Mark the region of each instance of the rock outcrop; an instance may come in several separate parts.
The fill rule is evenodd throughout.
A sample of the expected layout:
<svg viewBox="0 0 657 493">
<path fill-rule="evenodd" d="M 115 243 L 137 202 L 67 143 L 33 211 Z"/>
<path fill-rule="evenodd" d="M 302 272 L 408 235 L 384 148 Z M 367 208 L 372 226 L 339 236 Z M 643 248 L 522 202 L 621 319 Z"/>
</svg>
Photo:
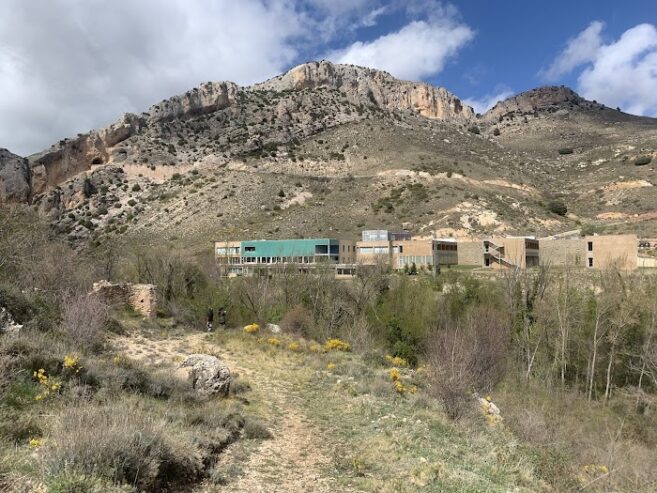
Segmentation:
<svg viewBox="0 0 657 493">
<path fill-rule="evenodd" d="M 4 307 L 0 307 L 0 334 L 15 335 L 19 333 L 23 326 L 16 323 L 12 316 Z"/>
<path fill-rule="evenodd" d="M 189 379 L 194 390 L 201 395 L 207 396 L 216 395 L 227 396 L 230 390 L 231 378 L 231 374 L 229 368 L 220 360 L 214 356 L 203 354 L 194 354 L 187 357 L 180 367 L 189 371 Z"/>
<path fill-rule="evenodd" d="M 565 86 L 548 86 L 534 89 L 519 94 L 499 102 L 482 116 L 485 121 L 496 121 L 502 116 L 512 113 L 529 114 L 537 111 L 546 110 L 551 108 L 556 109 L 573 105 L 577 106 L 583 103 L 591 106 L 600 107 L 601 105 L 587 101 L 571 89 Z"/>
<path fill-rule="evenodd" d="M 105 280 L 102 280 L 93 284 L 92 294 L 100 297 L 107 305 L 122 306 L 129 306 L 146 317 L 150 318 L 155 316 L 157 297 L 155 286 L 151 284 L 111 283 Z"/>
<path fill-rule="evenodd" d="M 425 83 L 398 80 L 387 72 L 353 65 L 335 64 L 324 60 L 320 62 L 312 62 L 300 65 L 282 75 L 256 85 L 252 88 L 278 91 L 310 89 L 320 87 L 325 87 L 338 90 L 353 104 L 373 104 L 389 110 L 411 111 L 425 117 L 452 122 L 465 123 L 475 118 L 474 110 L 461 102 L 461 100 L 441 87 L 435 87 Z"/>
<path fill-rule="evenodd" d="M 112 162 L 112 148 L 138 132 L 146 122 L 143 118 L 133 114 L 127 113 L 120 120 L 105 128 L 80 135 L 73 139 L 67 139 L 60 141 L 47 150 L 30 156 L 29 158 L 32 168 L 32 194 L 39 194 L 95 166 Z"/>
<path fill-rule="evenodd" d="M 12 153 L 6 149 L 0 149 L 0 204 L 9 203 L 25 203 L 30 200 L 32 193 L 32 179 L 30 166 L 28 160 Z"/>
<path fill-rule="evenodd" d="M 213 112 L 227 107 L 234 103 L 238 96 L 240 89 L 235 83 L 224 81 L 226 82 L 207 82 L 181 95 L 172 97 L 150 107 L 147 113 L 149 122 L 156 122 L 167 121 L 179 118 L 187 118 Z"/>
</svg>

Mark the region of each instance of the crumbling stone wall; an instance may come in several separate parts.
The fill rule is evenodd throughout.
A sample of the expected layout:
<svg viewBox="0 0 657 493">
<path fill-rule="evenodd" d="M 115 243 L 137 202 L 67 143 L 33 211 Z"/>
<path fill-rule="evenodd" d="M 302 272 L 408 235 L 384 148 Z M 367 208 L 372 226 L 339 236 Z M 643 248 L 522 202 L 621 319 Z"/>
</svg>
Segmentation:
<svg viewBox="0 0 657 493">
<path fill-rule="evenodd" d="M 106 304 L 116 306 L 129 306 L 146 317 L 150 318 L 155 316 L 157 301 L 157 295 L 155 286 L 151 284 L 111 283 L 105 280 L 102 280 L 93 284 L 93 293 L 101 297 Z"/>
</svg>

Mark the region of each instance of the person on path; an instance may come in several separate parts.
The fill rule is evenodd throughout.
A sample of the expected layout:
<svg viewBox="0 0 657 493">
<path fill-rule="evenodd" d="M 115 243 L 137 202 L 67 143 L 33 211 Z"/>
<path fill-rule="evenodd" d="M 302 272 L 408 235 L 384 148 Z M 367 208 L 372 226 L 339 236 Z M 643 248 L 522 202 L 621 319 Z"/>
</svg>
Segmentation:
<svg viewBox="0 0 657 493">
<path fill-rule="evenodd" d="M 213 324 L 214 312 L 212 307 L 209 307 L 207 313 L 207 332 L 211 332 L 213 328 Z"/>
</svg>

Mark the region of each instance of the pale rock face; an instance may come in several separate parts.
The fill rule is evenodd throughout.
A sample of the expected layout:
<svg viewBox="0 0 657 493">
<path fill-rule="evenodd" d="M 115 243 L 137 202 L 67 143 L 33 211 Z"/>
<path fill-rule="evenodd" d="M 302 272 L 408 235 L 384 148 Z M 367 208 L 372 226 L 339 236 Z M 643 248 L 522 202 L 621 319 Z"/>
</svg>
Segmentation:
<svg viewBox="0 0 657 493">
<path fill-rule="evenodd" d="M 12 316 L 4 307 L 0 307 L 0 334 L 16 335 L 19 333 L 23 326 L 15 322 Z"/>
<path fill-rule="evenodd" d="M 227 396 L 230 390 L 231 376 L 229 368 L 215 356 L 204 354 L 192 354 L 181 364 L 181 368 L 188 370 L 188 375 L 193 389 L 198 393 L 205 396 L 219 395 L 223 396 Z"/>
<path fill-rule="evenodd" d="M 31 179 L 31 172 L 29 164 L 27 160 L 10 152 L 6 149 L 0 149 L 0 204 L 9 203 L 22 203 L 27 202 L 31 197 L 32 192 Z"/>
<path fill-rule="evenodd" d="M 219 110 L 227 107 L 234 103 L 237 98 L 240 89 L 237 85 L 231 82 L 208 82 L 181 95 L 170 98 L 152 106 L 148 111 L 148 117 L 149 121 L 165 121 L 177 118 L 195 116 Z"/>
<path fill-rule="evenodd" d="M 413 111 L 424 117 L 454 122 L 467 122 L 475 118 L 474 110 L 470 107 L 462 104 L 461 100 L 441 87 L 434 87 L 429 84 L 397 80 L 387 72 L 357 66 L 336 64 L 326 61 L 308 63 L 295 67 L 285 74 L 253 86 L 253 88 L 279 91 L 321 87 L 337 89 L 345 95 L 349 101 L 355 104 L 374 104 L 393 110 Z"/>
</svg>

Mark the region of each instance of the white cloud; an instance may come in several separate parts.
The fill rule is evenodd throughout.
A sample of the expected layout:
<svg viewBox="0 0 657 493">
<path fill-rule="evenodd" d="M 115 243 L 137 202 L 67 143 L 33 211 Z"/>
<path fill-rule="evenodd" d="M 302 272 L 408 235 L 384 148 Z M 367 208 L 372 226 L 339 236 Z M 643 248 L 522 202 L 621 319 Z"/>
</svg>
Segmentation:
<svg viewBox="0 0 657 493">
<path fill-rule="evenodd" d="M 615 42 L 600 48 L 592 65 L 586 68 L 578 77 L 578 90 L 586 98 L 596 100 L 612 107 L 620 106 L 624 111 L 635 114 L 657 116 L 657 29 L 651 24 L 640 24 L 628 30 Z"/>
<path fill-rule="evenodd" d="M 546 73 L 562 75 L 579 66 L 583 67 L 577 78 L 577 90 L 585 98 L 598 101 L 612 107 L 620 107 L 626 112 L 640 115 L 657 116 L 657 28 L 651 24 L 640 24 L 625 31 L 618 40 L 605 44 L 601 42 L 599 26 L 593 23 L 575 38 L 553 63 Z M 578 39 L 582 41 L 578 48 L 574 44 Z"/>
<path fill-rule="evenodd" d="M 577 36 L 567 42 L 566 48 L 559 54 L 548 68 L 540 73 L 547 81 L 553 81 L 568 73 L 581 64 L 592 61 L 595 57 L 602 44 L 601 33 L 605 23 L 598 21 L 593 21 L 590 25 Z"/>
<path fill-rule="evenodd" d="M 362 65 L 388 71 L 397 78 L 416 80 L 441 72 L 448 58 L 453 57 L 461 47 L 474 37 L 474 33 L 468 26 L 457 21 L 451 16 L 433 16 L 427 20 L 416 20 L 409 23 L 398 31 L 384 35 L 372 41 L 366 42 L 358 41 L 343 49 L 331 52 L 325 57 L 335 62 Z"/>
<path fill-rule="evenodd" d="M 502 101 L 514 95 L 514 92 L 507 88 L 501 88 L 497 91 L 479 98 L 468 98 L 463 100 L 463 103 L 472 107 L 476 113 L 483 114 L 494 106 L 497 102 Z"/>
<path fill-rule="evenodd" d="M 262 80 L 281 72 L 299 57 L 298 39 L 308 39 L 314 22 L 287 0 L 171 0 L 164 2 L 157 0 L 116 0 L 109 2 L 94 0 L 50 0 L 46 2 L 25 2 L 21 0 L 6 0 L 0 21 L 0 145 L 23 155 L 40 150 L 61 138 L 108 124 L 127 111 L 139 112 L 160 100 L 185 91 L 207 80 L 231 80 L 244 84 Z"/>
</svg>

